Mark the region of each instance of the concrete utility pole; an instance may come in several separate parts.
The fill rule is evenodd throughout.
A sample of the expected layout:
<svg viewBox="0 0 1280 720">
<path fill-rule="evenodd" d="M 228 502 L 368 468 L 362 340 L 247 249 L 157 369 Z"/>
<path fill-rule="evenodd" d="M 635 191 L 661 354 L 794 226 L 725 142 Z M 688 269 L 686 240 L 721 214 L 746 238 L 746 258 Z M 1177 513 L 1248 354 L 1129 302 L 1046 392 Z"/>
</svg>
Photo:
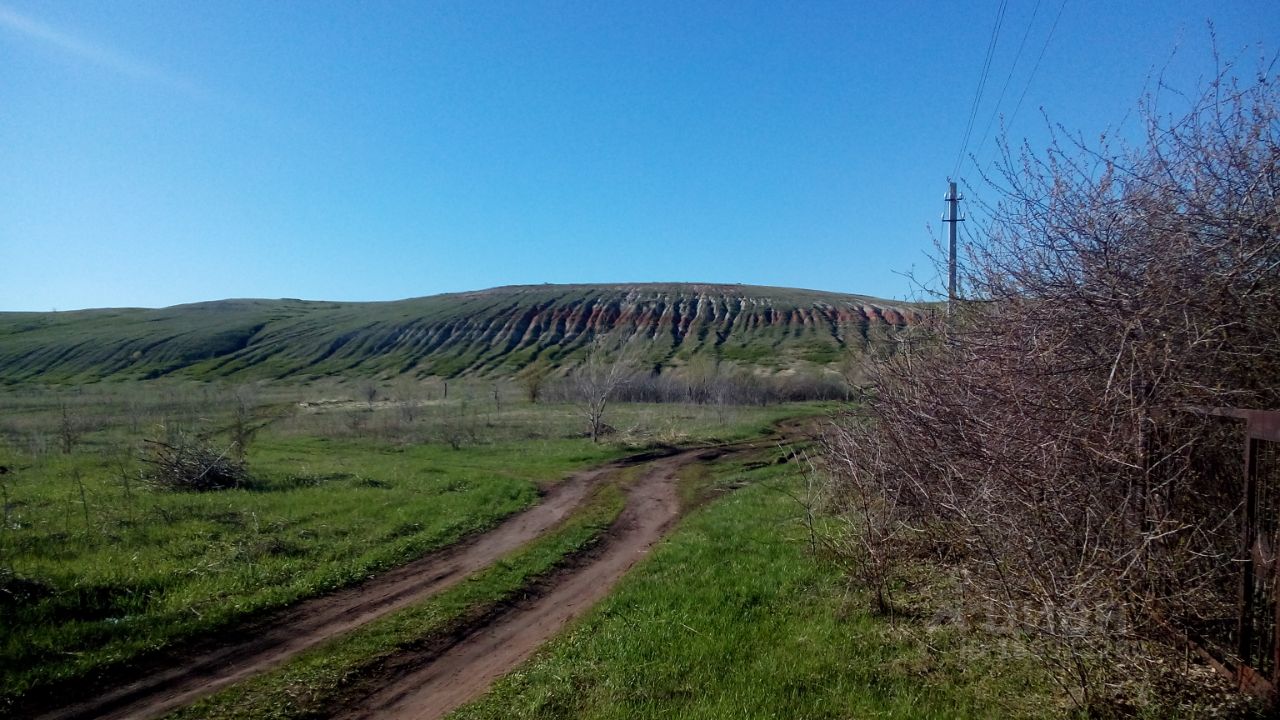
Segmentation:
<svg viewBox="0 0 1280 720">
<path fill-rule="evenodd" d="M 949 239 L 948 286 L 948 314 L 952 313 L 957 295 L 957 234 L 958 222 L 964 221 L 959 215 L 958 204 L 962 197 L 958 194 L 956 182 L 950 180 L 948 193 L 944 199 L 947 203 L 947 214 L 943 217 L 943 222 L 949 224 L 948 235 Z"/>
</svg>

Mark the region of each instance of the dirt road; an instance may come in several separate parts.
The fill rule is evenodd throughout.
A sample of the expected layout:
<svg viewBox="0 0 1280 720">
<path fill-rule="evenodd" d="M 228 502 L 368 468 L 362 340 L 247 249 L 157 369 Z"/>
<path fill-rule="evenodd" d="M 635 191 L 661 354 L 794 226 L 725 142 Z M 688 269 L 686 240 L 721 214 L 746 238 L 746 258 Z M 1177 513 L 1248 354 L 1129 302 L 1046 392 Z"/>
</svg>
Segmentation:
<svg viewBox="0 0 1280 720">
<path fill-rule="evenodd" d="M 510 518 L 487 533 L 397 568 L 357 586 L 293 606 L 230 636 L 215 638 L 139 669 L 131 680 L 116 683 L 91 698 L 36 715 L 39 720 L 154 718 L 193 702 L 235 682 L 266 672 L 315 645 L 442 591 L 546 532 L 574 511 L 599 481 L 623 467 L 640 465 L 644 468 L 628 489 L 625 508 L 608 533 L 602 549 L 583 564 L 559 576 L 548 591 L 528 604 L 511 608 L 493 622 L 464 637 L 437 656 L 414 659 L 402 674 L 378 679 L 386 684 L 340 711 L 351 717 L 437 717 L 483 692 L 497 678 L 524 660 L 561 628 L 605 595 L 615 582 L 663 535 L 680 513 L 675 473 L 683 465 L 727 453 L 728 449 L 649 452 L 576 474 L 548 490 L 539 504 Z"/>
<path fill-rule="evenodd" d="M 571 621 L 604 597 L 618 580 L 664 535 L 681 513 L 676 473 L 683 465 L 720 456 L 723 451 L 693 450 L 649 463 L 628 490 L 625 509 L 610 530 L 604 549 L 587 563 L 561 576 L 548 592 L 510 610 L 502 616 L 479 628 L 434 658 L 420 658 L 421 663 L 395 677 L 384 678 L 386 685 L 362 699 L 350 698 L 350 706 L 336 716 L 340 718 L 389 718 L 397 720 L 429 720 L 440 717 L 483 693 L 498 678 L 515 668 Z"/>
<path fill-rule="evenodd" d="M 70 720 L 84 718 L 154 718 L 210 694 L 230 684 L 276 667 L 299 653 L 337 635 L 444 590 L 538 536 L 569 515 L 604 475 L 627 463 L 623 461 L 576 474 L 551 488 L 536 506 L 511 517 L 487 533 L 399 567 L 352 588 L 304 602 L 236 634 L 236 638 L 223 638 L 140 674 L 137 679 L 117 685 L 89 699 L 36 716 L 41 720 Z"/>
</svg>

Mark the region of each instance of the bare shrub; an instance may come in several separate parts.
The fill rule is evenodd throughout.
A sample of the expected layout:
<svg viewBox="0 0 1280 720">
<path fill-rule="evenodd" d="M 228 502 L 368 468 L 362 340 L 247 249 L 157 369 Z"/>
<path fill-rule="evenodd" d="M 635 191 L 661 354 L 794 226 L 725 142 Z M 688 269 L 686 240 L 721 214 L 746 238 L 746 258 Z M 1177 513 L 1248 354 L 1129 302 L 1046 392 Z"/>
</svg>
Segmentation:
<svg viewBox="0 0 1280 720">
<path fill-rule="evenodd" d="M 454 450 L 459 450 L 468 445 L 475 445 L 480 440 L 478 415 L 475 409 L 475 404 L 468 395 L 464 395 L 458 403 L 443 407 L 437 422 L 437 432 L 441 440 L 446 443 Z"/>
<path fill-rule="evenodd" d="M 374 381 L 370 380 L 359 383 L 357 390 L 357 394 L 366 401 L 369 408 L 372 408 L 374 403 L 380 397 L 380 388 Z"/>
<path fill-rule="evenodd" d="M 397 426 L 411 426 L 418 421 L 427 392 L 419 381 L 409 376 L 402 376 L 397 378 L 392 387 L 389 398 L 394 401 L 394 407 L 398 416 Z"/>
<path fill-rule="evenodd" d="M 229 431 L 232 442 L 232 453 L 237 460 L 243 462 L 249 446 L 257 432 L 262 428 L 263 424 L 255 424 L 255 415 L 258 403 L 258 397 L 254 387 L 246 385 L 241 385 L 233 389 L 230 396 L 232 415 Z"/>
<path fill-rule="evenodd" d="M 69 406 L 64 400 L 60 405 L 60 414 L 58 428 L 58 436 L 61 449 L 63 454 L 70 454 L 78 443 L 85 429 L 85 423 L 79 412 Z"/>
<path fill-rule="evenodd" d="M 1184 414 L 1188 406 L 1276 407 L 1280 405 L 1280 128 L 1274 76 L 1242 84 L 1225 73 L 1178 119 L 1162 115 L 1153 99 L 1142 104 L 1147 136 L 1139 148 L 1054 141 L 1045 154 L 1006 149 L 985 238 L 973 245 L 962 275 L 967 297 L 948 320 L 934 317 L 899 338 L 898 353 L 874 361 L 867 372 L 875 387 L 867 421 L 851 418 L 830 440 L 828 458 L 836 477 L 836 507 L 849 521 L 844 550 L 883 608 L 895 572 L 924 555 L 953 569 L 960 591 L 953 600 L 1045 644 L 1046 656 L 1060 662 L 1076 700 L 1095 706 L 1119 677 L 1154 673 L 1165 624 L 1186 630 L 1219 619 L 1238 591 L 1229 569 L 1242 551 L 1238 542 L 1239 497 L 1210 482 L 1187 448 L 1214 440 L 1215 429 Z"/>
<path fill-rule="evenodd" d="M 707 404 L 718 406 L 751 405 L 763 406 L 779 402 L 848 399 L 852 394 L 847 384 L 840 375 L 816 370 L 778 373 L 770 375 L 740 367 L 730 362 L 705 359 L 674 370 L 647 373 L 635 368 L 627 381 L 615 390 L 614 399 L 624 402 L 684 403 Z M 553 384 L 551 395 L 563 394 Z"/>
</svg>

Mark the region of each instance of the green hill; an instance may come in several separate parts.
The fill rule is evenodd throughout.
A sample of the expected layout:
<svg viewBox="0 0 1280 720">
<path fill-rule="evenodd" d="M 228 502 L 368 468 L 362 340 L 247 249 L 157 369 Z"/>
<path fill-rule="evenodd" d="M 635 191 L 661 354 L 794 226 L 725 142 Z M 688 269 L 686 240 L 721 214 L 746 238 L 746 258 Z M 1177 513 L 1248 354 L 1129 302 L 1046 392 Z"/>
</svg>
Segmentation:
<svg viewBox="0 0 1280 720">
<path fill-rule="evenodd" d="M 292 300 L 226 300 L 152 309 L 105 309 L 43 313 L 0 313 L 0 383 L 39 382 L 59 383 L 167 377 L 260 379 L 275 378 L 306 379 L 333 375 L 391 376 L 409 373 L 420 376 L 507 375 L 536 360 L 556 367 L 577 358 L 594 335 L 611 332 L 644 343 L 646 359 L 659 368 L 680 364 L 700 354 L 772 370 L 833 363 L 886 330 L 907 325 L 923 311 L 917 306 L 854 295 L 759 286 L 684 284 L 611 284 L 514 286 L 388 302 L 323 302 Z"/>
</svg>

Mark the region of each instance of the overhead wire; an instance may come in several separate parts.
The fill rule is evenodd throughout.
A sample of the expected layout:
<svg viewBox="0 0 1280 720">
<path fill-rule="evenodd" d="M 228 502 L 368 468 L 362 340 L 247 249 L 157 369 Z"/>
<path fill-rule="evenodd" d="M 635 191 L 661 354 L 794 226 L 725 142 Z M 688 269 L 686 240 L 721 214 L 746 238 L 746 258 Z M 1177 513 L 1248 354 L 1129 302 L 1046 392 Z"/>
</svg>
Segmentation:
<svg viewBox="0 0 1280 720">
<path fill-rule="evenodd" d="M 1016 104 L 1007 122 L 1007 126 L 1011 126 L 1020 109 L 1043 58 L 1066 7 L 1068 0 L 1062 0 L 1059 10 L 1047 34 L 1043 45 Z"/>
<path fill-rule="evenodd" d="M 961 147 L 957 155 L 952 177 L 956 177 L 963 162 L 964 154 L 967 149 L 988 77 L 999 35 L 1007 9 L 1007 0 L 1001 0 L 992 29 L 978 83 L 968 117 Z"/>
<path fill-rule="evenodd" d="M 979 142 L 974 151 L 974 155 L 980 155 L 983 148 L 997 117 L 1005 95 L 1024 50 L 1028 38 L 1033 27 L 1042 0 L 1037 0 L 1012 62 Z"/>
</svg>

